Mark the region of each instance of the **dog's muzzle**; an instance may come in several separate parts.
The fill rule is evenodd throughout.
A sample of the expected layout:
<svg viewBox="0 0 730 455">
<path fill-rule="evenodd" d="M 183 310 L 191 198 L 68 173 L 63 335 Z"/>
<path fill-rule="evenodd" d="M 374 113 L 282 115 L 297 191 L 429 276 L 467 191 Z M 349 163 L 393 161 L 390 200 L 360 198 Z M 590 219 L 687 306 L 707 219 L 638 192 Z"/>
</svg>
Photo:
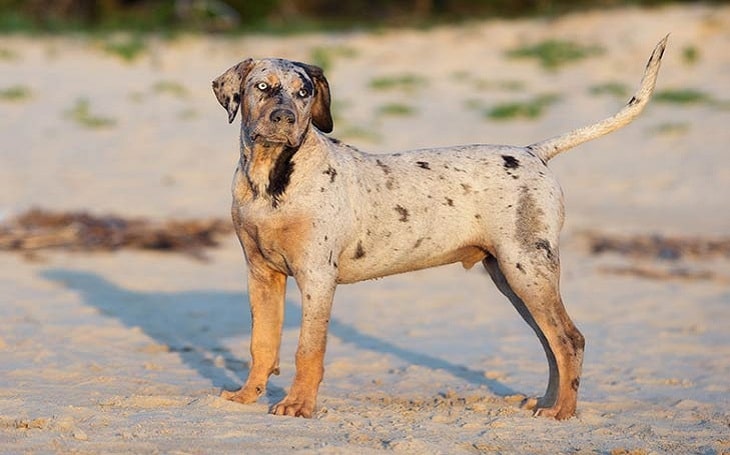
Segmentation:
<svg viewBox="0 0 730 455">
<path fill-rule="evenodd" d="M 296 119 L 295 113 L 289 109 L 278 108 L 272 111 L 268 119 L 273 123 L 282 126 L 288 125 L 292 125 L 295 123 Z"/>
</svg>

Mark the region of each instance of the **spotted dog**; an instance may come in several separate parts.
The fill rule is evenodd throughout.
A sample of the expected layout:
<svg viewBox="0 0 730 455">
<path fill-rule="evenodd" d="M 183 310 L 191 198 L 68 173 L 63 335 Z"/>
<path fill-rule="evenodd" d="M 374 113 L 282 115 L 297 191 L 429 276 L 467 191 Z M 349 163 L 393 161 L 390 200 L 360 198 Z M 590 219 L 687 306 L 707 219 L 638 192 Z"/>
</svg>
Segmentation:
<svg viewBox="0 0 730 455">
<path fill-rule="evenodd" d="M 233 182 L 232 218 L 248 265 L 248 287 L 252 317 L 251 351 L 252 361 L 247 381 L 238 391 L 223 391 L 224 398 L 243 403 L 252 403 L 265 392 L 269 375 L 279 373 L 279 356 L 287 277 L 294 277 L 301 293 L 302 315 L 294 381 L 286 397 L 271 409 L 272 414 L 311 417 L 324 371 L 323 362 L 335 286 L 457 262 L 468 268 L 481 261 L 496 285 L 536 333 L 546 353 L 550 377 L 543 397 L 527 401 L 534 414 L 564 419 L 575 415 L 585 340 L 565 310 L 559 290 L 560 265 L 557 245 L 565 213 L 561 188 L 546 163 L 557 154 L 628 124 L 643 110 L 652 95 L 667 37 L 654 48 L 637 93 L 616 115 L 596 123 L 525 147 L 502 145 L 470 145 L 427 149 L 389 154 L 367 154 L 324 134 L 333 131 L 328 81 L 319 67 L 283 59 L 243 60 L 213 81 L 213 92 L 228 114 L 229 124 L 241 111 L 240 158 Z"/>
</svg>

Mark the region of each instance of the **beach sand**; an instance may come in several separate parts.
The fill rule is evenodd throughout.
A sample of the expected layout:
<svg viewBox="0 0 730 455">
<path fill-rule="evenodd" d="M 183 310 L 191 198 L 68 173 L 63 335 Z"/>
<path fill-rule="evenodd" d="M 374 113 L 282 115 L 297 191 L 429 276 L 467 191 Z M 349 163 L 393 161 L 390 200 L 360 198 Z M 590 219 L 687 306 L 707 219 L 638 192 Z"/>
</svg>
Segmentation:
<svg viewBox="0 0 730 455">
<path fill-rule="evenodd" d="M 240 405 L 217 398 L 221 388 L 238 388 L 247 375 L 250 326 L 243 255 L 232 233 L 202 261 L 160 252 L 81 253 L 68 251 L 40 252 L 31 256 L 0 251 L 0 453 L 373 453 L 670 453 L 730 454 L 730 257 L 666 259 L 591 254 L 583 233 L 672 234 L 709 238 L 730 233 L 730 7 L 689 5 L 652 9 L 620 9 L 573 14 L 552 20 L 493 20 L 421 30 L 392 30 L 294 36 L 180 37 L 173 40 L 149 39 L 143 52 L 131 62 L 105 50 L 103 38 L 2 36 L 0 45 L 0 223 L 32 207 L 164 219 L 228 217 L 230 202 L 230 181 L 238 156 L 238 125 L 231 125 L 210 91 L 210 81 L 242 58 L 274 56 L 325 64 L 336 111 L 334 136 L 372 153 L 467 143 L 528 144 L 613 114 L 632 95 L 654 44 L 672 32 L 657 86 L 658 97 L 631 126 L 562 155 L 549 163 L 564 188 L 567 215 L 562 248 L 562 292 L 569 312 L 588 340 L 577 417 L 560 422 L 535 417 L 518 406 L 523 397 L 542 394 L 547 381 L 547 363 L 537 338 L 479 267 L 448 266 L 337 288 L 318 409 L 312 420 L 273 417 L 266 410 L 283 397 L 291 382 L 300 315 L 297 289 L 289 283 L 280 376 L 272 377 L 267 395 L 254 405 Z M 509 50 L 550 39 L 600 47 L 603 52 L 552 70 L 534 60 L 508 57 Z M 484 114 L 501 103 L 543 98 L 553 99 L 535 119 L 493 119 Z M 691 103 L 678 103 L 675 95 L 692 91 Z M 631 273 L 638 269 L 671 272 L 654 276 Z"/>
</svg>

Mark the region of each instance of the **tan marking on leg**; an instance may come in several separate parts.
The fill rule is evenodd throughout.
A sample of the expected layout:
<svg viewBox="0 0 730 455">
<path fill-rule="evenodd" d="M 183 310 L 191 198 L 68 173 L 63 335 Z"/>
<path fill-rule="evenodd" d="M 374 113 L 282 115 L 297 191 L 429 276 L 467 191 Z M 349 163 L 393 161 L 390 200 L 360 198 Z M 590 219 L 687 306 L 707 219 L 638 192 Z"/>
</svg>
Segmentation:
<svg viewBox="0 0 730 455">
<path fill-rule="evenodd" d="M 244 386 L 236 392 L 223 391 L 221 396 L 227 399 L 243 403 L 252 403 L 265 393 L 268 379 L 271 374 L 278 374 L 279 353 L 284 313 L 284 305 L 286 281 L 286 275 L 265 267 L 250 264 L 248 283 L 250 306 L 252 317 L 252 328 L 250 350 L 252 361 L 248 377 Z"/>
<path fill-rule="evenodd" d="M 272 408 L 271 413 L 277 415 L 311 418 L 314 411 L 319 386 L 322 380 L 324 373 L 323 365 L 325 352 L 322 350 L 309 353 L 298 353 L 296 357 L 296 374 L 291 388 L 285 399 L 278 403 Z"/>
</svg>

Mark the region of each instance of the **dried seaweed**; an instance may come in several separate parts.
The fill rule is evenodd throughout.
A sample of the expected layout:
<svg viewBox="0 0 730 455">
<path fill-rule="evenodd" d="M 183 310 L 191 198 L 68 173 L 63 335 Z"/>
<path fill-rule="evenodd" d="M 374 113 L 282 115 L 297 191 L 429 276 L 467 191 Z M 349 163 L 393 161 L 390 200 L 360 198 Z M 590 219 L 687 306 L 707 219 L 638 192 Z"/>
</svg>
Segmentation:
<svg viewBox="0 0 730 455">
<path fill-rule="evenodd" d="M 637 277 L 652 280 L 658 280 L 662 281 L 667 280 L 690 281 L 713 281 L 723 283 L 730 283 L 730 278 L 716 273 L 710 270 L 693 270 L 682 267 L 671 267 L 671 268 L 642 265 L 634 265 L 630 266 L 599 267 L 599 272 L 615 275 L 624 275 Z"/>
<path fill-rule="evenodd" d="M 596 255 L 610 253 L 636 258 L 667 260 L 720 258 L 730 258 L 730 238 L 708 238 L 696 236 L 672 236 L 657 234 L 615 235 L 590 231 L 582 235 L 588 242 L 589 253 Z"/>
<path fill-rule="evenodd" d="M 0 250 L 27 252 L 34 252 L 42 250 L 61 250 L 87 252 L 94 251 L 114 251 L 122 249 L 151 250 L 182 253 L 201 258 L 203 249 L 218 246 L 218 236 L 231 232 L 230 222 L 218 219 L 198 220 L 172 220 L 164 222 L 155 222 L 142 218 L 125 218 L 113 215 L 97 216 L 84 212 L 55 212 L 38 209 L 32 209 L 0 225 Z"/>
<path fill-rule="evenodd" d="M 668 235 L 654 234 L 618 235 L 591 231 L 582 233 L 580 237 L 585 240 L 588 251 L 591 255 L 614 254 L 628 259 L 630 263 L 619 266 L 605 266 L 599 267 L 600 272 L 618 275 L 628 275 L 646 279 L 662 280 L 730 282 L 730 278 L 715 271 L 712 267 L 708 268 L 707 261 L 730 259 L 730 238 Z"/>
</svg>

